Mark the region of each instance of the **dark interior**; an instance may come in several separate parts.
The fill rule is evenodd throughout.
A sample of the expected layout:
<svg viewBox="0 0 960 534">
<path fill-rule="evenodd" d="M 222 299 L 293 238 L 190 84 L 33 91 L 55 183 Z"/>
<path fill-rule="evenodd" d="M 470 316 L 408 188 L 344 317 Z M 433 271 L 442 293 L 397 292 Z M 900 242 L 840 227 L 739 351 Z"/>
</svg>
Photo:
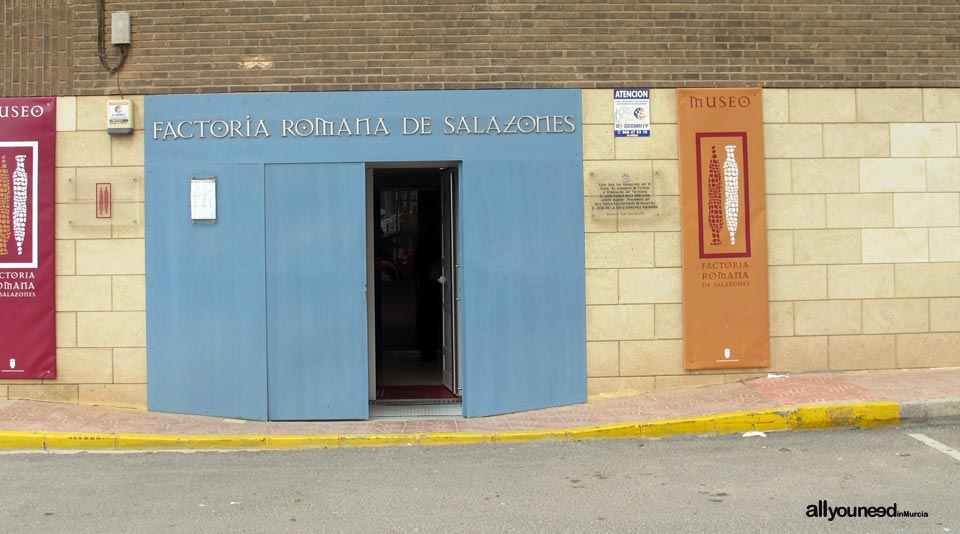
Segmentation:
<svg viewBox="0 0 960 534">
<path fill-rule="evenodd" d="M 383 399 L 398 395 L 422 398 L 436 397 L 440 390 L 442 366 L 441 355 L 442 285 L 437 281 L 441 274 L 442 240 L 440 184 L 441 170 L 436 168 L 412 168 L 408 169 L 379 169 L 374 171 L 374 211 L 377 215 L 374 228 L 376 317 L 377 399 Z M 397 393 L 400 388 L 406 388 L 406 393 Z"/>
</svg>

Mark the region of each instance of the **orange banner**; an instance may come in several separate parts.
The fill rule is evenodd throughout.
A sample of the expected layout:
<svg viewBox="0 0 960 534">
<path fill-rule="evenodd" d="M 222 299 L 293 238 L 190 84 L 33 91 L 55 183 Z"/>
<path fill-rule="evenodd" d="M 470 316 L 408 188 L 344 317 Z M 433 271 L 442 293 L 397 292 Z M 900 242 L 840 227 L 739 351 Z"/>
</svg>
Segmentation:
<svg viewBox="0 0 960 534">
<path fill-rule="evenodd" d="M 742 89 L 681 89 L 677 90 L 681 188 L 684 364 L 686 370 L 769 367 L 768 287 L 762 101 L 761 88 Z"/>
</svg>

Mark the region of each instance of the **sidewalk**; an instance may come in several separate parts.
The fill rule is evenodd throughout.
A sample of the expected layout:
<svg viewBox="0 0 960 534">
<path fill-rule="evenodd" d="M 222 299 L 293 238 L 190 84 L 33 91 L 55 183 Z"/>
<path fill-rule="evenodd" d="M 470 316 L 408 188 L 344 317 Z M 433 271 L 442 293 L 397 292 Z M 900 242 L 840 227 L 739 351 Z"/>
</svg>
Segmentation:
<svg viewBox="0 0 960 534">
<path fill-rule="evenodd" d="M 728 433 L 755 430 L 796 430 L 838 427 L 865 427 L 929 421 L 960 421 L 960 368 L 943 369 L 794 374 L 688 389 L 657 391 L 585 404 L 483 418 L 463 419 L 354 421 L 346 422 L 258 422 L 103 407 L 16 400 L 0 401 L 0 449 L 62 449 L 283 448 L 450 444 L 557 439 L 646 438 L 680 434 Z"/>
</svg>

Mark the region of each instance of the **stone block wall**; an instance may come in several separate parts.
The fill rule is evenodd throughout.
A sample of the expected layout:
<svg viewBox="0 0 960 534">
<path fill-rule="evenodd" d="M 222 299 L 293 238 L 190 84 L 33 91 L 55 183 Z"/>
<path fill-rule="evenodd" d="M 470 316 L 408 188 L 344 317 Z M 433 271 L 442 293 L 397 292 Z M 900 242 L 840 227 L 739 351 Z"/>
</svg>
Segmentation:
<svg viewBox="0 0 960 534">
<path fill-rule="evenodd" d="M 128 136 L 111 136 L 106 133 L 107 97 L 62 97 L 57 99 L 56 212 L 55 232 L 56 256 L 57 380 L 0 380 L 0 398 L 37 400 L 146 408 L 146 338 L 144 208 L 143 97 L 132 97 L 135 114 L 135 134 Z M 96 183 L 111 183 L 112 218 L 96 218 Z"/>
<path fill-rule="evenodd" d="M 960 366 L 960 89 L 908 89 L 764 90 L 764 101 L 770 288 L 771 369 L 684 372 L 681 310 L 679 180 L 675 90 L 652 91 L 653 135 L 649 138 L 614 138 L 612 89 L 583 92 L 584 188 L 588 361 L 588 382 L 590 395 L 682 387 L 736 380 L 768 372 Z M 146 337 L 143 188 L 143 98 L 134 96 L 135 134 L 115 138 L 105 134 L 106 97 L 63 97 L 58 99 L 56 233 L 58 380 L 0 381 L 0 398 L 146 407 Z M 657 217 L 594 218 L 590 209 L 602 183 L 625 175 L 651 183 L 660 207 Z M 96 219 L 94 190 L 99 182 L 112 183 L 113 219 Z"/>
<path fill-rule="evenodd" d="M 771 368 L 740 370 L 684 372 L 681 309 L 679 177 L 675 90 L 651 91 L 653 129 L 651 138 L 614 138 L 612 90 L 584 90 L 584 169 L 587 287 L 588 384 L 591 395 L 658 389 L 733 381 L 769 371 L 849 370 L 960 366 L 960 89 L 789 89 L 764 91 L 764 106 L 770 289 Z M 597 183 L 619 179 L 623 174 L 651 183 L 661 209 L 657 216 L 608 218 L 592 216 L 591 207 L 599 192 Z"/>
</svg>

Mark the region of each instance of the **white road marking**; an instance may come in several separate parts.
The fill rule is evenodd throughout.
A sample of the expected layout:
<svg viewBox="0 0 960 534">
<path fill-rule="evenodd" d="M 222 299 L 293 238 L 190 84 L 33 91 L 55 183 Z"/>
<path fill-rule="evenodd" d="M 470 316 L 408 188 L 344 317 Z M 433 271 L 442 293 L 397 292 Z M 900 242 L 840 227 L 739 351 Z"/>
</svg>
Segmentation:
<svg viewBox="0 0 960 534">
<path fill-rule="evenodd" d="M 923 434 L 907 434 L 911 437 L 925 444 L 938 451 L 948 455 L 957 460 L 960 461 L 960 452 Z"/>
</svg>

